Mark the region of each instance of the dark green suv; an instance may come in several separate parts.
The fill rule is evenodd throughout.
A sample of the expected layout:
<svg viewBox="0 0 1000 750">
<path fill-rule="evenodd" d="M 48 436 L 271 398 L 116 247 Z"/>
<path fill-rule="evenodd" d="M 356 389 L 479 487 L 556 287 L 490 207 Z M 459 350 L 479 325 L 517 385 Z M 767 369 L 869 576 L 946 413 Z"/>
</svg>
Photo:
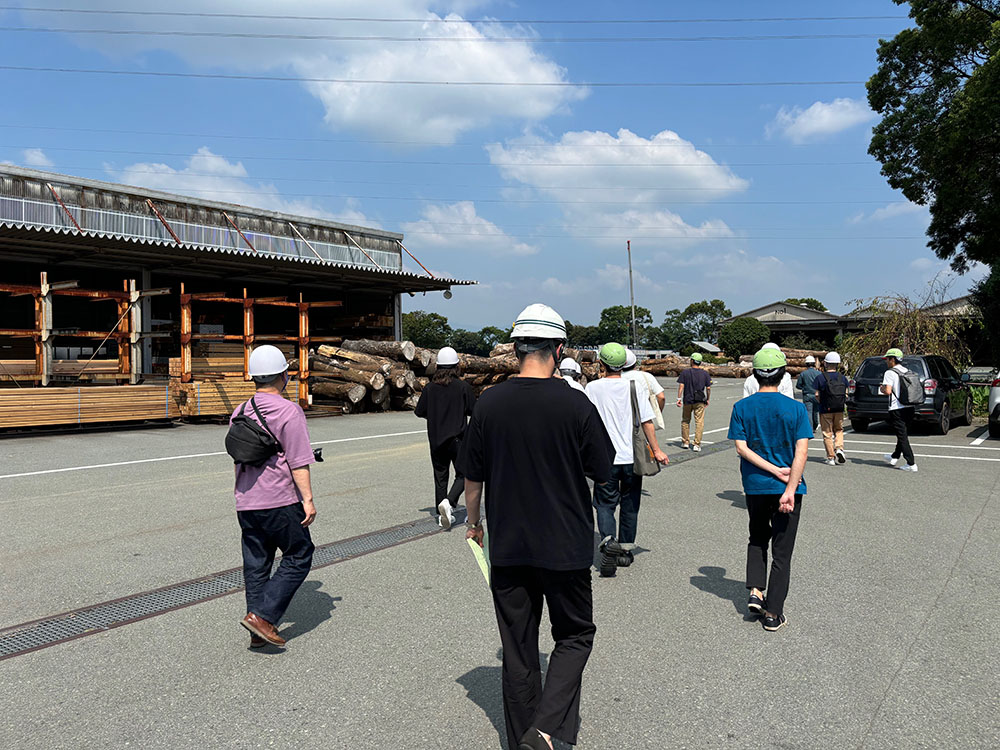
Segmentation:
<svg viewBox="0 0 1000 750">
<path fill-rule="evenodd" d="M 935 355 L 912 355 L 903 358 L 901 363 L 905 368 L 918 374 L 923 383 L 925 396 L 924 403 L 915 406 L 915 421 L 927 423 L 939 434 L 946 435 L 952 424 L 972 424 L 972 396 L 967 383 L 968 375 L 959 375 L 953 366 L 943 357 Z M 886 419 L 889 403 L 889 397 L 880 393 L 882 379 L 887 367 L 883 357 L 872 357 L 863 361 L 853 378 L 848 383 L 847 410 L 854 432 L 865 432 L 873 421 Z"/>
</svg>

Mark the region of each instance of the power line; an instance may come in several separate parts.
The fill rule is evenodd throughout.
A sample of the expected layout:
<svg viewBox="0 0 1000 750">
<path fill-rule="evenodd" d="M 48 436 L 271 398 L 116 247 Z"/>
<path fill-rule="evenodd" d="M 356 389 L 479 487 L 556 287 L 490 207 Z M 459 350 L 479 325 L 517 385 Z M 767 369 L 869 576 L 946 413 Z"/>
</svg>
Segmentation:
<svg viewBox="0 0 1000 750">
<path fill-rule="evenodd" d="M 350 85 L 384 85 L 502 87 L 565 88 L 699 88 L 835 86 L 862 85 L 866 81 L 858 80 L 804 81 L 775 81 L 645 82 L 605 82 L 532 81 L 526 82 L 504 81 L 468 81 L 357 79 L 249 74 L 231 74 L 74 68 L 0 65 L 0 70 L 24 72 L 171 78 L 309 83 L 330 83 Z"/>
<path fill-rule="evenodd" d="M 622 238 L 655 240 L 674 239 L 693 241 L 715 240 L 744 241 L 751 240 L 786 241 L 882 241 L 927 240 L 926 235 L 899 236 L 853 236 L 849 235 L 837 236 L 832 235 L 814 236 L 765 236 L 761 235 L 751 236 L 683 234 L 667 235 L 638 235 L 630 232 L 622 235 Z M 523 234 L 484 234 L 480 232 L 446 232 L 412 230 L 405 232 L 408 235 L 457 236 L 467 236 L 487 238 L 522 239 L 569 239 L 571 235 Z M 613 239 L 606 237 L 598 237 L 594 239 Z"/>
<path fill-rule="evenodd" d="M 243 161 L 272 161 L 314 163 L 339 163 L 408 166 L 515 167 L 547 167 L 560 168 L 564 167 L 611 168 L 674 168 L 781 167 L 847 166 L 874 165 L 875 161 L 811 162 L 741 162 L 701 164 L 682 163 L 661 163 L 626 164 L 609 162 L 605 163 L 515 162 L 446 161 L 440 160 L 391 160 L 343 158 L 243 155 L 230 155 L 225 158 Z M 167 156 L 189 158 L 199 155 L 182 152 L 139 151 L 115 149 L 101 149 L 74 147 L 44 147 L 50 151 L 62 151 L 101 154 L 117 154 L 142 157 L 153 156 Z M 27 150 L 36 146 L 10 145 L 0 144 L 0 148 L 7 148 L 15 150 Z"/>
<path fill-rule="evenodd" d="M 902 15 L 835 16 L 801 17 L 710 18 L 590 19 L 501 19 L 485 18 L 475 19 L 443 18 L 399 18 L 273 15 L 269 14 L 190 12 L 178 11 L 143 11 L 119 9 L 105 9 L 50 8 L 15 6 L 0 6 L 0 11 L 14 11 L 38 13 L 118 16 L 247 19 L 287 21 L 311 21 L 389 23 L 452 24 L 545 25 L 634 25 L 723 23 L 821 22 L 883 20 L 906 20 L 908 16 Z"/>
<path fill-rule="evenodd" d="M 864 33 L 707 36 L 579 37 L 498 36 L 377 36 L 241 32 L 177 30 L 93 29 L 0 26 L 0 32 L 122 36 L 247 39 L 346 42 L 402 42 L 425 43 L 429 42 L 566 44 L 579 43 L 595 44 L 610 43 L 683 43 L 767 41 L 790 40 L 850 40 L 883 38 L 894 33 L 878 34 Z"/>
</svg>

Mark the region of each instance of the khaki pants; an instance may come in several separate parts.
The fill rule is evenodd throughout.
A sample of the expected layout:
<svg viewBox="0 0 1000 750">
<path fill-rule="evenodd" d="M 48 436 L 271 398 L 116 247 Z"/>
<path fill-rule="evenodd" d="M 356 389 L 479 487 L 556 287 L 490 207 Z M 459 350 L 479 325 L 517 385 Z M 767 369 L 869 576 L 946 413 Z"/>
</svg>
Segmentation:
<svg viewBox="0 0 1000 750">
<path fill-rule="evenodd" d="M 695 438 L 693 442 L 696 445 L 701 445 L 704 426 L 704 415 L 706 403 L 695 403 L 693 404 L 683 404 L 681 430 L 682 442 L 686 444 L 690 443 L 690 422 L 693 414 L 695 423 Z"/>
<path fill-rule="evenodd" d="M 843 412 L 825 413 L 820 414 L 820 423 L 827 457 L 831 459 L 835 458 L 835 449 L 843 450 L 844 442 L 843 420 L 844 416 Z"/>
</svg>

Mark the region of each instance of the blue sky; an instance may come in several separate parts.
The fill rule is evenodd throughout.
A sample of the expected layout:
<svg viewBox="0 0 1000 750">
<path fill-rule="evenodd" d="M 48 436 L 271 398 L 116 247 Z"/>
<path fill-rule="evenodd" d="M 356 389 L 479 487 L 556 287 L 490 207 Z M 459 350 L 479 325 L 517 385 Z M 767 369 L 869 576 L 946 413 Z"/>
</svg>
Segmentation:
<svg viewBox="0 0 1000 750">
<path fill-rule="evenodd" d="M 540 23 L 609 19 L 607 3 L 430 3 L 419 0 L 309 0 L 293 4 L 295 15 L 419 19 L 409 23 L 0 12 L 0 65 L 389 81 L 428 80 L 555 83 L 559 86 L 431 86 L 86 75 L 0 70 L 0 161 L 402 231 L 408 248 L 435 272 L 482 282 L 445 301 L 439 293 L 405 299 L 406 308 L 441 312 L 457 327 L 505 326 L 529 302 L 545 301 L 578 324 L 595 323 L 603 306 L 628 303 L 625 241 L 632 239 L 637 304 L 650 308 L 657 323 L 666 309 L 720 297 L 737 313 L 783 297 L 813 296 L 840 313 L 849 300 L 890 292 L 915 293 L 946 267 L 925 246 L 926 212 L 890 190 L 866 151 L 874 116 L 867 108 L 863 84 L 699 87 L 590 86 L 586 83 L 865 81 L 875 68 L 877 41 L 908 25 L 904 9 L 887 0 L 830 3 L 632 2 L 614 5 L 617 19 L 732 19 L 816 16 L 896 16 L 862 20 L 618 24 Z M 168 6 L 145 2 L 32 0 L 21 7 L 158 10 L 276 15 L 291 10 L 288 3 L 177 0 Z M 85 29 L 244 33 L 247 37 L 66 33 Z M 420 37 L 425 41 L 264 39 L 259 34 Z M 695 41 L 690 37 L 777 36 L 829 38 Z M 633 41 L 552 42 L 573 37 L 631 37 Z M 954 280 L 952 294 L 963 294 L 979 272 Z M 466 22 L 486 19 L 539 21 L 524 25 Z M 641 36 L 685 38 L 677 41 L 634 41 Z M 16 31 L 10 28 L 62 29 L 59 33 Z"/>
</svg>

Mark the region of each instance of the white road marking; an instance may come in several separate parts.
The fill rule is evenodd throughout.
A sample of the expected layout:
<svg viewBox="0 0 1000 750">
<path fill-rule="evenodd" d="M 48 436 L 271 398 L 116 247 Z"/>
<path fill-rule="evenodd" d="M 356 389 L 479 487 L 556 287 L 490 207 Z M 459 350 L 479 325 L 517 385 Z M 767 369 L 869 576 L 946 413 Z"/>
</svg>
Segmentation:
<svg viewBox="0 0 1000 750">
<path fill-rule="evenodd" d="M 5 479 L 52 474 L 131 465 L 179 460 L 227 455 L 225 451 L 162 457 L 91 465 L 61 468 L 11 474 L 0 475 L 0 480 Z M 421 434 L 425 434 L 425 430 L 413 431 L 319 441 L 312 443 L 314 445 L 349 442 Z"/>
<path fill-rule="evenodd" d="M 975 438 L 971 444 L 971 446 L 975 447 L 981 445 L 987 439 L 988 435 L 988 427 L 983 427 L 981 433 Z"/>
<path fill-rule="evenodd" d="M 966 460 L 992 462 L 1000 462 L 1000 458 L 993 458 L 974 456 L 951 456 L 927 454 L 915 454 L 915 458 L 933 458 L 957 460 Z M 853 454 L 885 455 L 880 451 L 862 451 L 845 448 L 845 453 Z M 825 453 L 825 449 L 821 446 L 810 446 L 810 450 L 821 451 Z"/>
<path fill-rule="evenodd" d="M 703 435 L 707 435 L 728 430 L 728 426 L 722 428 L 706 431 L 703 432 Z M 678 435 L 671 438 L 666 439 L 667 442 L 678 441 L 682 439 L 682 436 Z"/>
<path fill-rule="evenodd" d="M 915 443 L 911 441 L 911 447 L 941 448 L 966 450 L 970 449 L 994 451 L 1000 451 L 999 447 L 985 446 L 981 447 L 974 445 L 969 446 L 962 444 L 958 445 L 936 444 L 925 444 Z M 877 445 L 896 446 L 894 441 L 887 442 L 883 441 L 860 440 L 852 439 L 847 444 L 868 444 Z"/>
</svg>

